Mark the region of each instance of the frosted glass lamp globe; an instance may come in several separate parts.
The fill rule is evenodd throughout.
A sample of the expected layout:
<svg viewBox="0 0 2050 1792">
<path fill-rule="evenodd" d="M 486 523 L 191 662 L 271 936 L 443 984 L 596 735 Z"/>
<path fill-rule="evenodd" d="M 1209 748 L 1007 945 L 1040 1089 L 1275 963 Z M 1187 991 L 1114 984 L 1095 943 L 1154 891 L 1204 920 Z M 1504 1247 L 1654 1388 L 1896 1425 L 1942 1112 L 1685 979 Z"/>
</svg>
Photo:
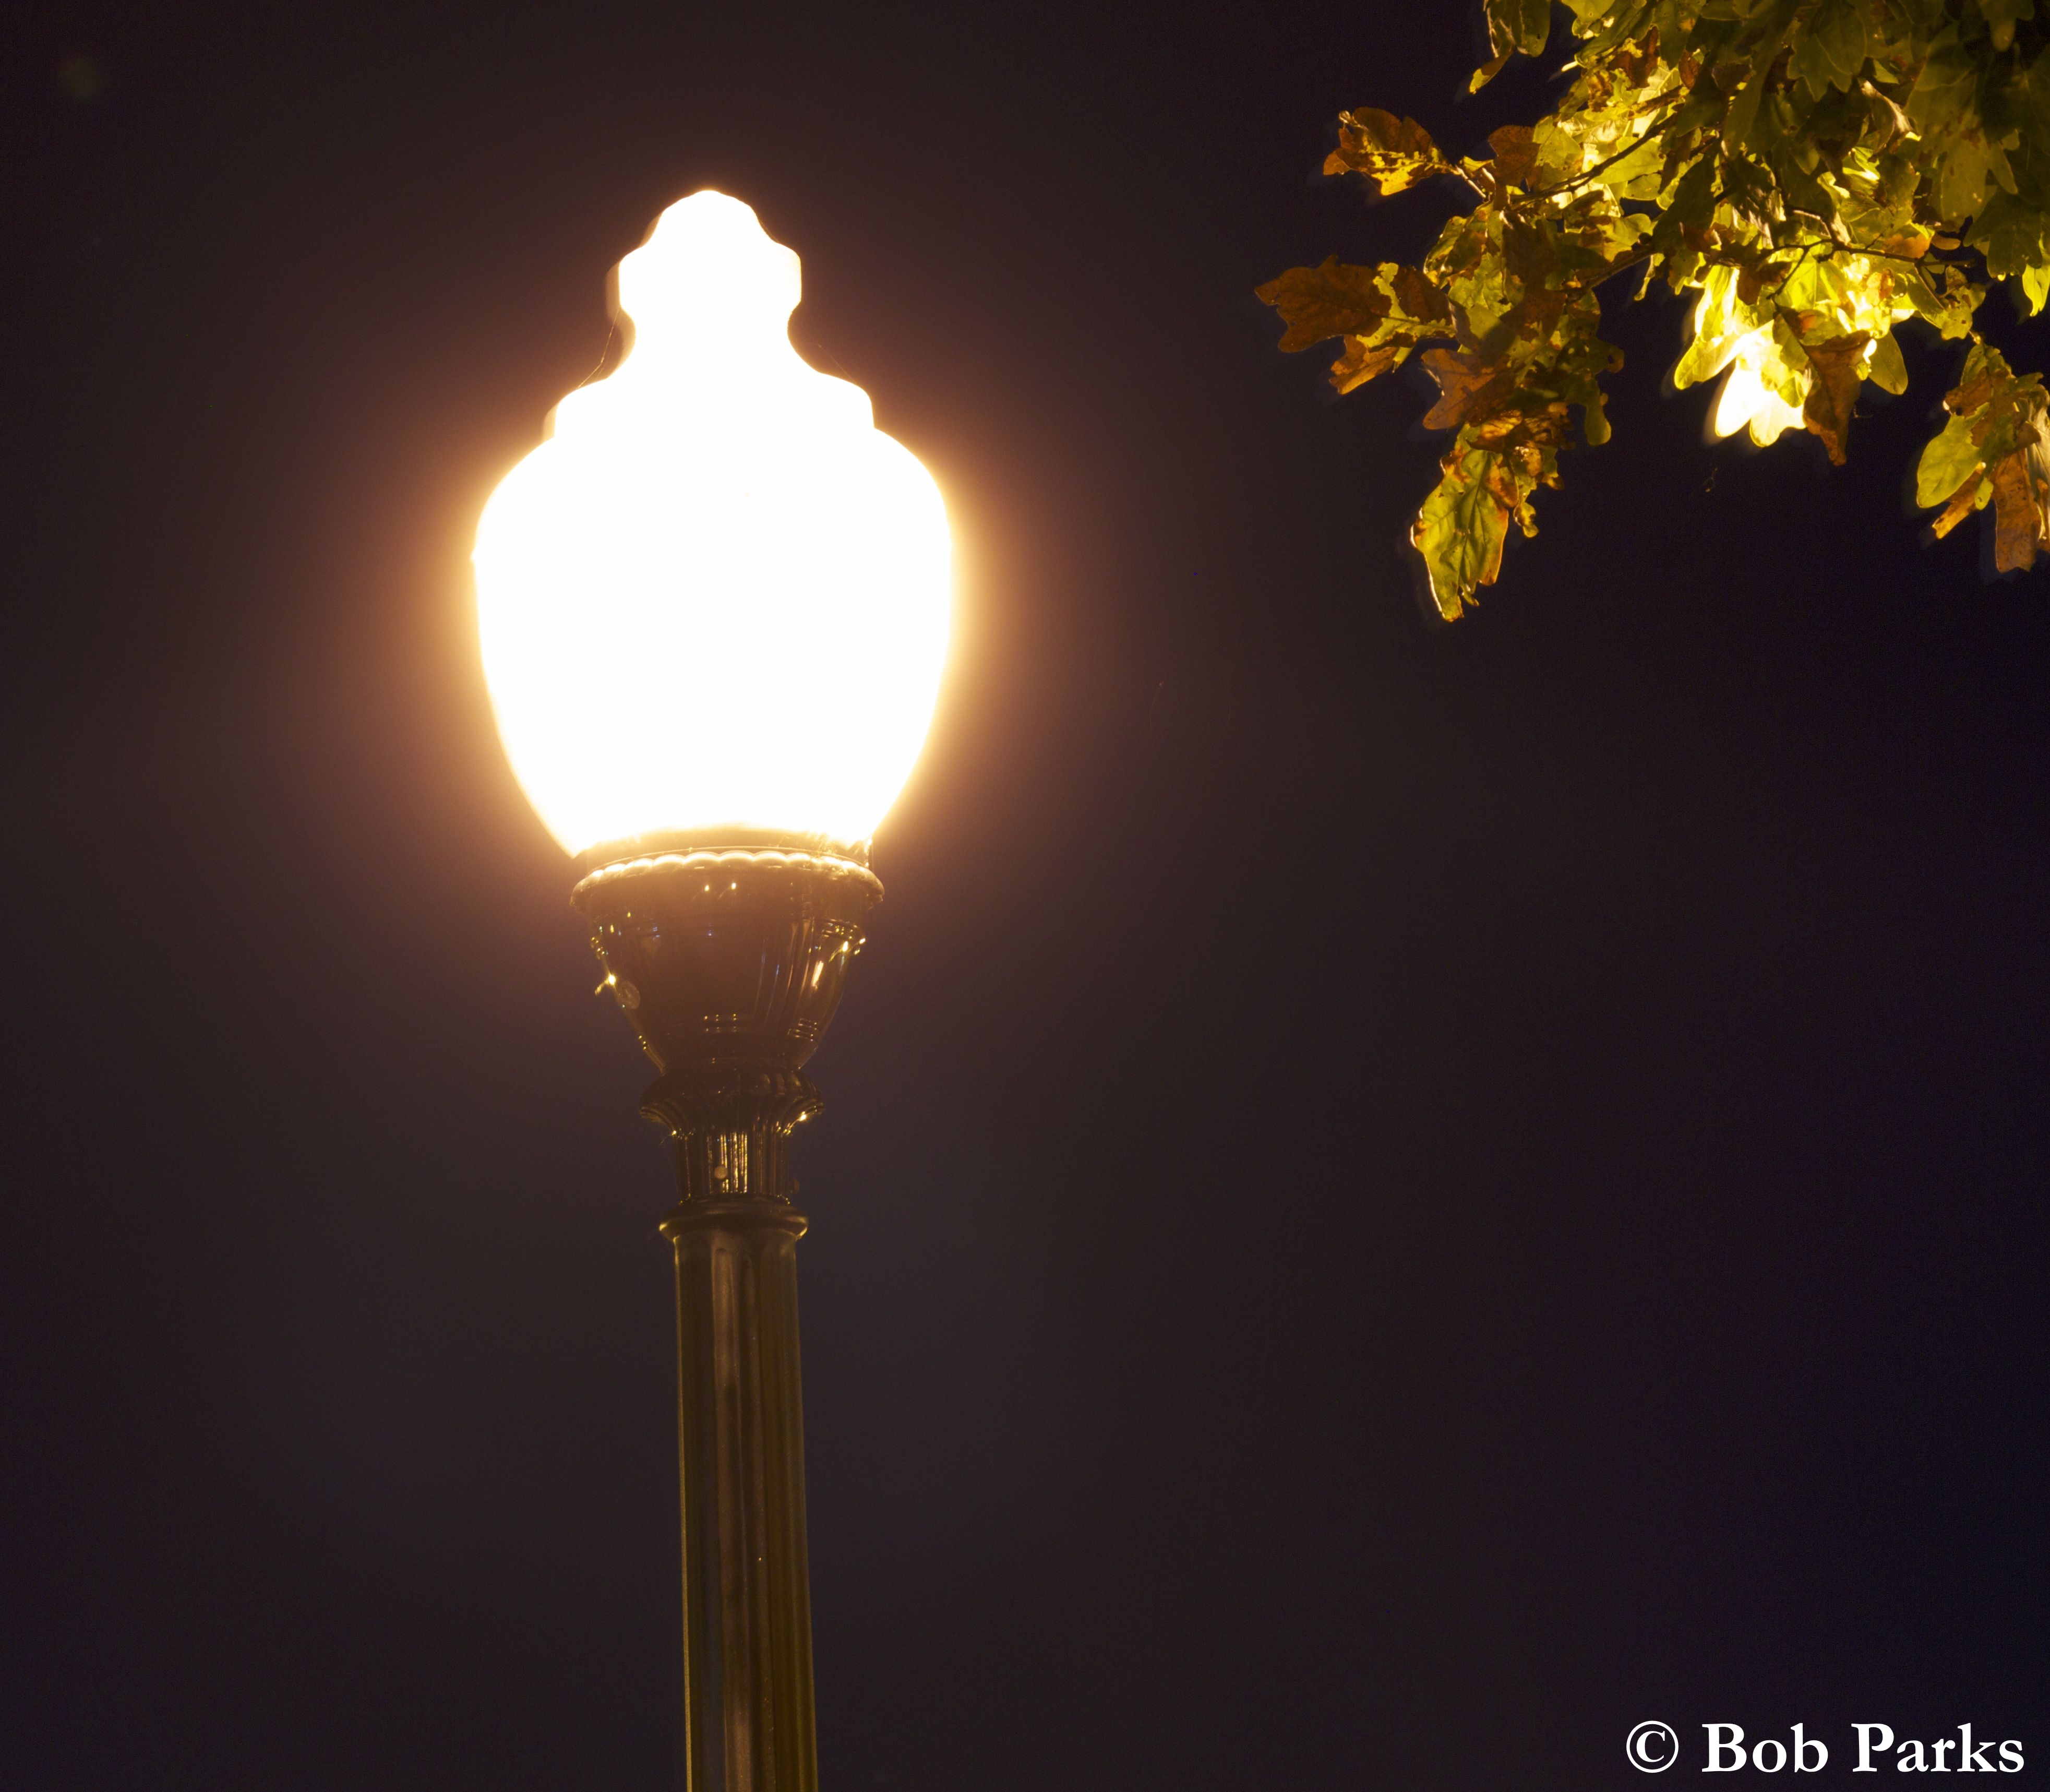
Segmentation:
<svg viewBox="0 0 2050 1792">
<path fill-rule="evenodd" d="M 708 189 L 671 206 L 618 270 L 618 307 L 632 325 L 631 350 L 616 371 L 561 400 L 548 439 L 508 473 L 484 508 L 474 555 L 482 658 L 501 734 L 515 773 L 545 825 L 569 853 L 669 831 L 814 836 L 850 846 L 866 842 L 896 796 L 927 732 L 946 650 L 951 600 L 950 542 L 944 504 L 932 478 L 907 449 L 876 428 L 863 391 L 808 366 L 788 341 L 788 318 L 801 295 L 798 257 L 768 237 L 750 206 Z"/>
</svg>

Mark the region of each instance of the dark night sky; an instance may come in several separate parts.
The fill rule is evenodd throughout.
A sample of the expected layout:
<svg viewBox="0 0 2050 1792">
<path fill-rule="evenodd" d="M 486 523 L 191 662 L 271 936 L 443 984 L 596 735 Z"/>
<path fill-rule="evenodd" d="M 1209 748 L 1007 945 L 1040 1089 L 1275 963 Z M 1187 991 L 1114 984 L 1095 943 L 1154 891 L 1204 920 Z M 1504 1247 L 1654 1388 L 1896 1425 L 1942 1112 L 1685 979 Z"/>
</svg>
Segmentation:
<svg viewBox="0 0 2050 1792">
<path fill-rule="evenodd" d="M 1621 1742 L 1640 1718 L 1823 1734 L 1841 1762 L 1852 1720 L 2021 1738 L 2046 1773 L 2044 1220 L 2050 576 L 1986 583 L 1971 531 L 1927 547 L 1902 486 L 1953 355 L 1911 345 L 1912 390 L 1861 420 L 1847 470 L 1802 439 L 1764 454 L 1702 443 L 1703 398 L 1662 389 L 1684 321 L 1670 303 L 1622 318 L 1613 447 L 1576 455 L 1481 613 L 1449 631 L 1421 621 L 1401 541 L 1436 452 L 1402 379 L 1332 404 L 1249 289 L 1296 261 L 1417 254 L 1449 200 L 1428 193 L 1375 209 L 1315 173 L 1339 106 L 1390 105 L 1464 148 L 1542 100 L 1534 71 L 1463 101 L 1477 7 L 655 8 L 41 6 L 8 24 L 5 798 L 5 1665 L 0 1778 L 29 1788 L 652 1787 L 668 1774 L 678 1652 L 664 1161 L 633 1105 L 646 1068 L 594 980 L 554 848 L 503 766 L 477 670 L 466 557 L 481 500 L 605 347 L 604 275 L 664 203 L 707 183 L 743 196 L 805 260 L 800 346 L 860 383 L 949 494 L 963 564 L 955 661 L 928 752 L 875 849 L 889 896 L 816 1074 L 828 1101 L 800 1158 L 816 1661 L 827 1783 L 850 1789 L 1587 1788 L 1635 1783 Z"/>
</svg>

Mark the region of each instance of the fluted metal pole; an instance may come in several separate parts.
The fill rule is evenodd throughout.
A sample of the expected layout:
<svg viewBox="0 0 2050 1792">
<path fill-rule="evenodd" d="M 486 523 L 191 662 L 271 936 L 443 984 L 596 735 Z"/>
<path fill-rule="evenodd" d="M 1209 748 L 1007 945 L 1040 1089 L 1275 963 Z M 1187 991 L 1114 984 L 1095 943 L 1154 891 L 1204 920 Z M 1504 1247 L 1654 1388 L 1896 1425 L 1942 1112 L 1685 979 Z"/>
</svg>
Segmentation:
<svg viewBox="0 0 2050 1792">
<path fill-rule="evenodd" d="M 816 1792 L 817 1782 L 806 1538 L 795 1247 L 807 1223 L 785 1202 L 761 1200 L 731 1202 L 684 1201 L 661 1226 L 674 1247 L 676 1272 L 684 1630 L 685 1775 L 688 1792 Z"/>
</svg>

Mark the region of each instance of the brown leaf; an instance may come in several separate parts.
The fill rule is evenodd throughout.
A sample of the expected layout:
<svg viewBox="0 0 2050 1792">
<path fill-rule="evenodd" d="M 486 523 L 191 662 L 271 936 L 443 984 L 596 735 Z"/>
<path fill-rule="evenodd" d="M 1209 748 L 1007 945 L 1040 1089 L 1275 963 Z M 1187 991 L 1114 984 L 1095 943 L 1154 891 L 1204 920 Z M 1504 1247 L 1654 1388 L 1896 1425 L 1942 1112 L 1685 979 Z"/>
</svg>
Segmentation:
<svg viewBox="0 0 2050 1792">
<path fill-rule="evenodd" d="M 1634 86 L 1643 86 L 1658 64 L 1658 31 L 1654 25 L 1640 43 L 1623 45 L 1615 53 L 1615 64 L 1627 80 Z"/>
<path fill-rule="evenodd" d="M 1318 267 L 1292 268 L 1256 289 L 1255 296 L 1279 311 L 1288 326 L 1279 346 L 1286 352 L 1300 352 L 1332 337 L 1366 331 L 1389 313 L 1390 296 L 1380 283 L 1381 269 L 1373 266 L 1343 264 L 1331 256 Z"/>
<path fill-rule="evenodd" d="M 1488 490 L 1506 514 L 1514 519 L 1526 537 L 1534 537 L 1538 532 L 1534 510 L 1527 499 L 1525 486 L 1518 481 L 1517 470 L 1507 457 L 1491 458 L 1486 483 Z M 1498 546 L 1491 565 L 1480 581 L 1484 584 L 1494 584 L 1499 567 L 1500 549 Z"/>
<path fill-rule="evenodd" d="M 1531 127 L 1510 124 L 1498 128 L 1487 138 L 1498 177 L 1506 183 L 1528 188 L 1537 170 L 1538 154 Z"/>
<path fill-rule="evenodd" d="M 1541 408 L 1504 410 L 1475 421 L 1466 439 L 1474 443 L 1517 458 L 1531 475 L 1545 484 L 1556 484 L 1556 475 L 1543 470 L 1559 449 L 1569 444 L 1573 435 L 1569 405 L 1565 400 L 1547 401 Z"/>
<path fill-rule="evenodd" d="M 1485 416 L 1514 384 L 1514 370 L 1506 363 L 1489 361 L 1471 352 L 1436 348 L 1425 351 L 1421 359 L 1440 388 L 1440 396 L 1422 420 L 1426 429 L 1455 428 L 1477 412 Z"/>
<path fill-rule="evenodd" d="M 1409 351 L 1407 345 L 1370 345 L 1363 338 L 1354 335 L 1347 340 L 1343 353 L 1332 365 L 1328 376 L 1332 385 L 1341 395 L 1349 393 L 1401 362 Z"/>
<path fill-rule="evenodd" d="M 1993 397 L 2007 375 L 2004 365 L 1997 373 L 1990 369 L 1974 373 L 1967 383 L 1962 383 L 1944 396 L 1944 405 L 1956 416 L 1967 416 L 1985 407 Z M 1969 362 L 1967 373 L 1973 373 Z"/>
<path fill-rule="evenodd" d="M 1997 462 L 1989 469 L 1995 514 L 1995 566 L 1999 572 L 2030 568 L 2050 532 L 2050 502 L 2032 461 L 2032 443 Z"/>
<path fill-rule="evenodd" d="M 1960 522 L 1981 506 L 1979 492 L 1982 481 L 1974 477 L 1959 488 L 1931 525 L 1933 533 L 1938 539 L 1946 536 Z"/>
<path fill-rule="evenodd" d="M 1833 463 L 1841 466 L 1845 462 L 1845 441 L 1862 378 L 1864 352 L 1871 338 L 1869 332 L 1858 333 L 1805 345 L 1812 375 L 1804 406 L 1804 426 L 1822 440 Z"/>
<path fill-rule="evenodd" d="M 1492 55 L 1519 53 L 1534 57 L 1542 54 L 1549 36 L 1550 0 L 1485 0 L 1484 10 L 1488 35 L 1488 46 Z"/>
<path fill-rule="evenodd" d="M 1872 245 L 1873 252 L 1882 256 L 1919 260 L 1927 252 L 1932 240 L 1931 232 L 1917 227 L 1906 232 L 1880 237 Z"/>
<path fill-rule="evenodd" d="M 1323 169 L 1327 175 L 1357 171 L 1373 181 L 1383 196 L 1400 193 L 1437 174 L 1451 171 L 1427 131 L 1413 119 L 1397 117 L 1378 108 L 1366 107 L 1339 114 L 1339 146 L 1328 156 Z"/>
<path fill-rule="evenodd" d="M 1404 264 L 1383 264 L 1383 271 L 1387 275 L 1387 287 L 1396 310 L 1412 318 L 1434 322 L 1448 322 L 1452 308 L 1445 295 L 1421 270 Z"/>
</svg>

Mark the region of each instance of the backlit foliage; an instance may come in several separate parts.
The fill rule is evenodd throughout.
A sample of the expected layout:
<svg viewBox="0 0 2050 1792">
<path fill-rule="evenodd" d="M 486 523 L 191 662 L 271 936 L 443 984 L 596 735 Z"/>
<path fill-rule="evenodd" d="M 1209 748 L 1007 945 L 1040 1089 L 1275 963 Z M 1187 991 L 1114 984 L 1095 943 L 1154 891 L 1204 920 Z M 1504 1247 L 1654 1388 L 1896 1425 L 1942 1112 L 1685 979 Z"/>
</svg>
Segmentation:
<svg viewBox="0 0 2050 1792">
<path fill-rule="evenodd" d="M 1721 379 L 1713 428 L 1768 445 L 1788 429 L 1805 429 L 1841 464 L 1863 383 L 1900 393 L 1908 377 L 1895 331 L 1912 318 L 1966 347 L 1945 424 L 1920 455 L 1915 489 L 1939 535 L 1990 502 L 1998 568 L 2029 568 L 2050 540 L 2050 400 L 2037 374 L 2016 374 L 1974 328 L 1990 283 L 2011 279 L 2021 308 L 2034 314 L 2050 296 L 2050 30 L 2021 0 L 1569 0 L 1576 49 L 1564 97 L 1538 124 L 1497 130 L 1484 158 L 1448 156 L 1417 123 L 1369 107 L 1343 114 L 1326 174 L 1358 176 L 1387 196 L 1440 177 L 1464 182 L 1477 202 L 1448 224 L 1420 267 L 1323 265 L 1291 269 L 1257 291 L 1285 321 L 1284 350 L 1342 339 L 1331 381 L 1347 393 L 1417 354 L 1440 391 L 1424 424 L 1456 433 L 1411 531 L 1442 615 L 1452 619 L 1497 576 L 1509 527 L 1535 533 L 1532 501 L 1576 432 L 1592 445 L 1608 439 L 1600 381 L 1622 358 L 1601 337 L 1599 288 L 1641 297 L 1655 280 L 1692 296 L 1693 340 L 1673 372 L 1678 386 Z M 1491 59 L 1472 77 L 1478 90 L 1513 57 L 1543 52 L 1551 18 L 1549 0 L 1485 0 Z"/>
</svg>

